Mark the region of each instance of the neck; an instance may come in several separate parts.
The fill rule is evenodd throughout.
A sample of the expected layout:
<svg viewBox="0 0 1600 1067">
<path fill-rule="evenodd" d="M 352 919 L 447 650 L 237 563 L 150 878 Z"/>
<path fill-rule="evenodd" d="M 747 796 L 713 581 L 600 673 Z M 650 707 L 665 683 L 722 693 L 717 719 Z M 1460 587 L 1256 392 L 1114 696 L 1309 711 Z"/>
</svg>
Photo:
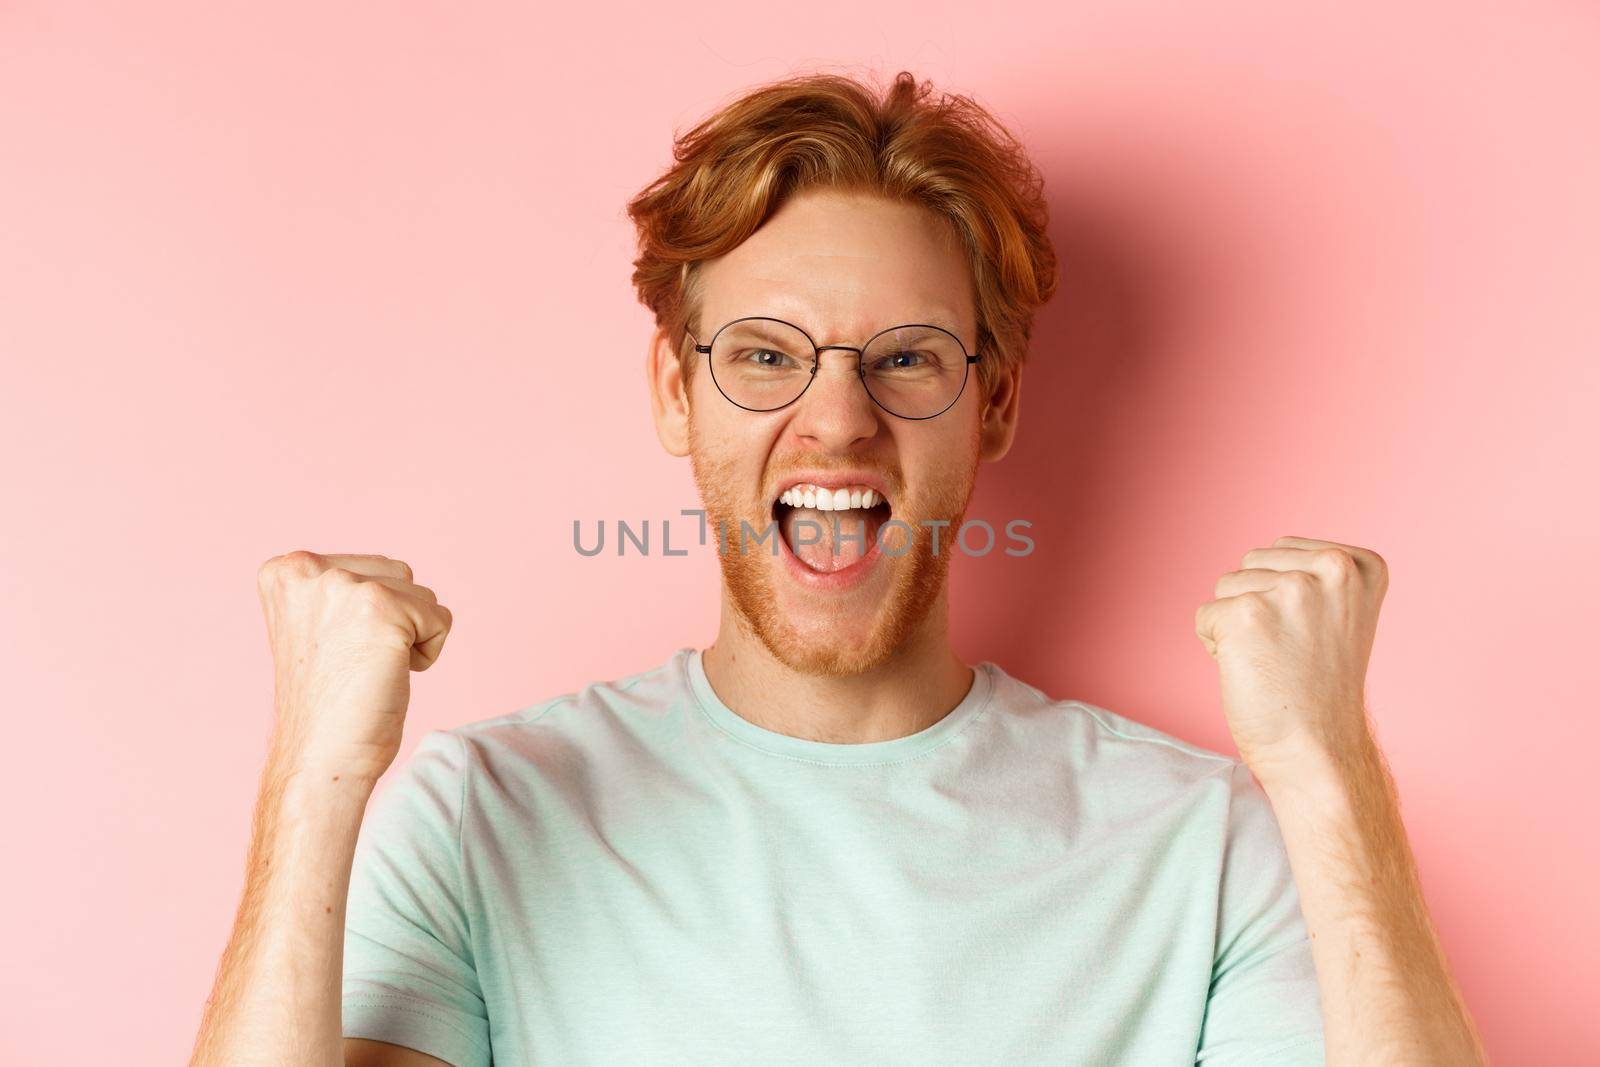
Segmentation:
<svg viewBox="0 0 1600 1067">
<path fill-rule="evenodd" d="M 916 733 L 938 722 L 961 702 L 974 682 L 974 672 L 953 652 L 948 635 L 946 594 L 943 590 L 923 620 L 886 660 L 862 674 L 843 678 L 797 672 L 778 660 L 740 620 L 724 591 L 718 639 L 702 653 L 707 678 L 723 704 L 755 725 L 789 736 L 831 743 L 856 744 L 890 740 Z"/>
</svg>

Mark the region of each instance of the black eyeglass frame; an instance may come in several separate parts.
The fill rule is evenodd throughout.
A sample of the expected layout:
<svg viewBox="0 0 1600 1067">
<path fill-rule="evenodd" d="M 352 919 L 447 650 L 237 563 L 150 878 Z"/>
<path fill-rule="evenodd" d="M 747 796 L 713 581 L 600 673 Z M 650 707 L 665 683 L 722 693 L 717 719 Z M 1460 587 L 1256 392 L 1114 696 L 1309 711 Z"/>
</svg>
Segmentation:
<svg viewBox="0 0 1600 1067">
<path fill-rule="evenodd" d="M 959 401 L 970 375 L 970 367 L 981 359 L 982 353 L 968 354 L 964 342 L 953 332 L 944 327 L 928 323 L 909 323 L 893 326 L 877 332 L 862 346 L 833 345 L 819 346 L 807 331 L 795 324 L 767 315 L 735 318 L 721 327 L 713 334 L 710 343 L 701 344 L 686 327 L 685 332 L 694 342 L 694 351 L 708 356 L 708 371 L 719 392 L 731 403 L 744 410 L 761 413 L 781 410 L 798 401 L 810 387 L 820 367 L 820 353 L 832 349 L 854 351 L 857 355 L 857 371 L 865 392 L 874 404 L 895 417 L 912 421 L 924 421 L 942 414 Z M 894 411 L 882 403 L 865 384 L 864 352 L 878 336 L 910 327 L 922 327 L 940 331 L 955 340 L 965 357 L 962 383 L 950 403 L 935 413 L 924 416 L 907 416 Z M 729 396 L 717 380 L 709 358 L 717 337 L 731 325 L 756 319 L 777 322 L 795 329 L 812 344 L 814 355 L 809 378 L 801 391 L 789 401 L 771 408 L 752 408 L 739 403 Z"/>
</svg>

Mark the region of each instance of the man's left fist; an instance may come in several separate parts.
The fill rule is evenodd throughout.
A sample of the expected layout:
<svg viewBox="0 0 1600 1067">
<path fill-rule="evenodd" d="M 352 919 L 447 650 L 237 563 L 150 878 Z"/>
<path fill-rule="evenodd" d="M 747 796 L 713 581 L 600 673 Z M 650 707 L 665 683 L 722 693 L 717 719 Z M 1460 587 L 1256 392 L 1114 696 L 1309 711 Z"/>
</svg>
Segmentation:
<svg viewBox="0 0 1600 1067">
<path fill-rule="evenodd" d="M 1386 561 L 1369 549 L 1300 537 L 1279 537 L 1271 547 L 1253 549 L 1242 556 L 1242 569 L 1224 574 L 1216 583 L 1213 600 L 1200 605 L 1196 615 L 1196 634 L 1219 665 L 1223 710 L 1242 758 L 1260 778 L 1293 771 L 1303 759 L 1336 754 L 1367 739 L 1364 686 L 1379 610 L 1388 585 Z"/>
</svg>

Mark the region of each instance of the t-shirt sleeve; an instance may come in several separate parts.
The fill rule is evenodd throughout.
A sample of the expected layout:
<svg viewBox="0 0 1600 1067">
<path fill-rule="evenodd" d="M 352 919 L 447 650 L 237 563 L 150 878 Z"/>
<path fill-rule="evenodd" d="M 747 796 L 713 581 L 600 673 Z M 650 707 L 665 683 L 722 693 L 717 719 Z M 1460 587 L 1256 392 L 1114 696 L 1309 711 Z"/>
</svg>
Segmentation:
<svg viewBox="0 0 1600 1067">
<path fill-rule="evenodd" d="M 1240 1067 L 1269 1064 L 1281 1067 L 1324 1064 L 1324 1045 L 1319 994 L 1310 944 L 1288 858 L 1268 797 L 1244 763 L 1238 761 L 1232 771 L 1229 823 L 1220 888 L 1218 929 L 1211 984 L 1196 1062 L 1204 1067 Z"/>
<path fill-rule="evenodd" d="M 461 1067 L 487 1067 L 491 1062 L 488 1017 L 473 960 L 460 868 L 460 825 L 468 756 L 465 739 L 445 731 L 431 731 L 420 741 L 411 758 L 396 770 L 394 779 L 370 799 L 358 837 L 347 904 L 343 960 L 342 1035 L 379 1040 L 412 1048 Z"/>
</svg>

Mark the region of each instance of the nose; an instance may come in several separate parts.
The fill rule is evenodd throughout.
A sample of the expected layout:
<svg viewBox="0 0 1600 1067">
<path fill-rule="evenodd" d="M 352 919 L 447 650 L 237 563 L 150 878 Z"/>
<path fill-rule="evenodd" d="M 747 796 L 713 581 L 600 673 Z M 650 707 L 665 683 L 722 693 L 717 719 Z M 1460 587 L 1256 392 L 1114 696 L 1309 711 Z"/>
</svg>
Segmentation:
<svg viewBox="0 0 1600 1067">
<path fill-rule="evenodd" d="M 859 355 L 854 349 L 838 348 L 819 352 L 819 361 L 814 378 L 796 404 L 793 426 L 796 433 L 812 440 L 824 451 L 844 452 L 877 432 L 880 422 L 877 408 L 868 394 L 860 375 Z"/>
</svg>

